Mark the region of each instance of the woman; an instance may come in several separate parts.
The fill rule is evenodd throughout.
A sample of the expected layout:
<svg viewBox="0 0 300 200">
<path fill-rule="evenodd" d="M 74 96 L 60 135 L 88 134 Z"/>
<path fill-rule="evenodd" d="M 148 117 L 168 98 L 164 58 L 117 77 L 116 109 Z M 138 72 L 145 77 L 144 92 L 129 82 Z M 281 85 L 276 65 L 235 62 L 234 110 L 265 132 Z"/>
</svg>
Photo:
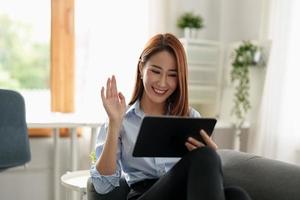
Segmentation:
<svg viewBox="0 0 300 200">
<path fill-rule="evenodd" d="M 118 92 L 116 80 L 114 76 L 107 80 L 106 89 L 101 88 L 101 96 L 103 104 L 108 116 L 108 121 L 101 128 L 98 138 L 106 137 L 104 144 L 97 144 L 96 151 L 97 162 L 91 169 L 92 181 L 97 192 L 102 194 L 110 191 L 119 185 L 119 180 L 123 171 L 127 182 L 131 189 L 127 197 L 128 200 L 140 199 L 138 200 L 151 199 L 155 200 L 164 199 L 198 199 L 221 200 L 233 195 L 240 199 L 248 199 L 247 194 L 242 190 L 234 188 L 223 190 L 222 172 L 220 160 L 216 152 L 217 146 L 203 130 L 198 130 L 207 145 L 191 137 L 185 143 L 186 147 L 190 152 L 182 158 L 138 158 L 131 156 L 141 122 L 145 115 L 168 115 L 200 117 L 199 113 L 188 105 L 187 76 L 187 63 L 184 48 L 178 39 L 173 34 L 157 34 L 149 40 L 140 56 L 137 67 L 136 82 L 132 98 L 127 108 L 123 94 Z"/>
</svg>

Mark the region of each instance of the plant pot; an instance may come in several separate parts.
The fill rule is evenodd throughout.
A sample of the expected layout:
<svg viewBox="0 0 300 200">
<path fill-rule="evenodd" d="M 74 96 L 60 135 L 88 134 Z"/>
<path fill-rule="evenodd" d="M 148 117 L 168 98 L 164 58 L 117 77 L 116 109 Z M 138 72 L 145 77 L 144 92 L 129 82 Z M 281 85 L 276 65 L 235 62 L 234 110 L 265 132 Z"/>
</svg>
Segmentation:
<svg viewBox="0 0 300 200">
<path fill-rule="evenodd" d="M 198 38 L 198 29 L 194 28 L 190 28 L 186 27 L 188 28 L 184 28 L 184 37 L 187 39 L 194 39 Z"/>
</svg>

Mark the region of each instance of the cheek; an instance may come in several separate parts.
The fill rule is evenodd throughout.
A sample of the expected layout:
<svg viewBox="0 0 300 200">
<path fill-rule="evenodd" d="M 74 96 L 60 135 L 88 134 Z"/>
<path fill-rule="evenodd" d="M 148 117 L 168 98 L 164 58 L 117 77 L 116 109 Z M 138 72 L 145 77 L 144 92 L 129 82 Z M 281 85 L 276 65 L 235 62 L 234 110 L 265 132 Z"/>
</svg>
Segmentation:
<svg viewBox="0 0 300 200">
<path fill-rule="evenodd" d="M 148 80 L 150 76 L 150 72 L 147 70 L 145 70 L 144 73 L 143 80 Z"/>
<path fill-rule="evenodd" d="M 145 82 L 149 83 L 157 81 L 158 78 L 159 77 L 149 71 L 146 71 L 146 72 L 143 78 L 144 83 L 147 83 Z"/>
<path fill-rule="evenodd" d="M 169 85 L 174 91 L 176 89 L 178 84 L 178 80 L 176 79 L 172 79 L 173 80 L 170 80 Z"/>
<path fill-rule="evenodd" d="M 150 77 L 146 75 L 145 75 L 141 81 L 143 82 L 144 88 L 147 88 L 151 86 L 151 81 L 152 83 L 151 77 Z"/>
</svg>

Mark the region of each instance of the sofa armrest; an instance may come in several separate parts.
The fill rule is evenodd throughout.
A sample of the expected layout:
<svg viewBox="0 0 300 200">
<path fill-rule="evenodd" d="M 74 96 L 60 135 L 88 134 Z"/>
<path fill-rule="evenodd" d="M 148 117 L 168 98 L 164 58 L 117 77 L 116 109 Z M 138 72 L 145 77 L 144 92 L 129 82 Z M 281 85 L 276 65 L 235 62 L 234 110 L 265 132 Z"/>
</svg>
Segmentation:
<svg viewBox="0 0 300 200">
<path fill-rule="evenodd" d="M 122 177 L 120 180 L 120 186 L 115 188 L 115 189 L 110 192 L 106 194 L 101 194 L 97 193 L 90 178 L 88 179 L 87 186 L 87 199 L 90 200 L 126 200 L 127 195 L 129 191 L 129 187 L 127 184 L 126 180 Z"/>
<path fill-rule="evenodd" d="M 224 177 L 224 182 L 225 186 L 231 186 L 233 185 L 242 187 L 247 191 L 253 200 L 280 200 L 285 199 L 294 200 L 298 200 L 300 196 L 300 166 L 262 157 L 247 153 L 239 152 L 231 150 L 217 150 L 220 156 L 222 161 Z"/>
</svg>

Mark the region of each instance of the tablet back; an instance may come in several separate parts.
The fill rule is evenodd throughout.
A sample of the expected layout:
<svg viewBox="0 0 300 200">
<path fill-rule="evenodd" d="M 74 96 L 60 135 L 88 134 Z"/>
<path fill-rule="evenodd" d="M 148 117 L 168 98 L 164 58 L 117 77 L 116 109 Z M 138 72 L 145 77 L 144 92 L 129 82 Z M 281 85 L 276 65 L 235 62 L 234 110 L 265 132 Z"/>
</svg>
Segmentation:
<svg viewBox="0 0 300 200">
<path fill-rule="evenodd" d="M 199 133 L 201 129 L 205 130 L 210 136 L 212 134 L 217 120 L 213 118 L 193 118 L 189 117 L 151 116 L 145 116 L 142 122 L 136 142 L 133 152 L 133 157 L 181 157 L 187 153 L 188 151 L 185 145 L 186 140 L 190 136 L 195 138 L 201 141 L 203 141 Z"/>
</svg>

